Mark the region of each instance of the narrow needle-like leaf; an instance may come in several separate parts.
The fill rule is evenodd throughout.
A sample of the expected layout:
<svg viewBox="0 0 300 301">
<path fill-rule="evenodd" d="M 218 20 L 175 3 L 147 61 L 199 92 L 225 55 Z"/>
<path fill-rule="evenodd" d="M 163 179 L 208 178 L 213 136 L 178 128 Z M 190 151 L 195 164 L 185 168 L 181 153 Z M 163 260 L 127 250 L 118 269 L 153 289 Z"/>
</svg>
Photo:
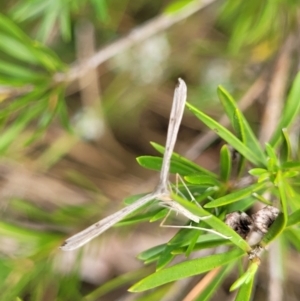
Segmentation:
<svg viewBox="0 0 300 301">
<path fill-rule="evenodd" d="M 200 274 L 208 271 L 217 267 L 222 266 L 236 260 L 245 254 L 242 250 L 236 249 L 225 253 L 217 254 L 209 256 L 186 261 L 165 269 L 159 271 L 147 277 L 136 284 L 129 289 L 129 291 L 134 292 L 140 292 L 174 281 L 184 278 Z"/>
</svg>

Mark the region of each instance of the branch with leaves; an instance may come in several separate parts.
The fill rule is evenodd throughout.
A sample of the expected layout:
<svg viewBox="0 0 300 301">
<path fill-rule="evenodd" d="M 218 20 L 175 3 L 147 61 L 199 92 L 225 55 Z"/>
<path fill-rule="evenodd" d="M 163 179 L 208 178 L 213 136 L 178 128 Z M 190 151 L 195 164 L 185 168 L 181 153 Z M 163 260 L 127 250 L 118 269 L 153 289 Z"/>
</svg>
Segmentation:
<svg viewBox="0 0 300 301">
<path fill-rule="evenodd" d="M 50 287 L 53 292 L 53 300 L 97 300 L 108 291 L 124 285 L 132 285 L 129 291 L 136 292 L 146 291 L 150 299 L 157 300 L 171 291 L 172 283 L 189 276 L 205 275 L 200 281 L 199 289 L 194 289 L 184 300 L 209 300 L 233 270 L 238 270 L 238 275 L 229 290 L 237 292 L 235 300 L 250 301 L 255 289 L 254 281 L 271 243 L 284 244 L 287 250 L 300 250 L 299 214 L 299 146 L 293 131 L 300 108 L 300 78 L 298 73 L 289 89 L 294 70 L 288 70 L 288 65 L 296 59 L 293 51 L 297 42 L 294 33 L 297 29 L 299 5 L 291 1 L 283 6 L 281 2 L 276 3 L 256 1 L 246 2 L 227 1 L 213 16 L 219 13 L 218 24 L 212 31 L 219 36 L 218 43 L 228 42 L 228 51 L 220 50 L 222 57 L 236 59 L 241 49 L 254 47 L 252 54 L 261 49 L 258 60 L 247 55 L 247 66 L 262 67 L 263 71 L 245 98 L 257 99 L 266 88 L 268 75 L 273 72 L 268 94 L 270 101 L 267 107 L 272 108 L 272 98 L 280 95 L 280 100 L 284 99 L 285 89 L 290 91 L 279 118 L 274 118 L 272 124 L 276 126 L 261 139 L 255 135 L 244 115 L 243 102 L 238 104 L 224 87 L 218 87 L 219 99 L 231 125 L 229 129 L 223 118 L 218 122 L 198 108 L 191 96 L 186 105 L 192 115 L 211 130 L 209 135 L 218 137 L 225 142 L 220 151 L 219 174 L 188 160 L 197 156 L 203 140 L 195 144 L 185 158 L 176 153 L 172 153 L 178 129 L 171 128 L 171 141 L 166 148 L 156 143 L 151 143 L 154 149 L 164 156 L 141 156 L 136 159 L 142 167 L 160 172 L 160 183 L 153 193 L 127 198 L 128 206 L 68 240 L 66 245 L 72 249 L 79 247 L 115 224 L 122 226 L 148 221 L 166 220 L 170 209 L 184 216 L 188 220 L 169 241 L 141 253 L 138 258 L 146 264 L 156 264 L 156 270 L 152 275 L 148 268 L 116 278 L 86 295 L 84 290 L 78 289 L 83 285 L 78 272 L 58 273 L 58 267 L 56 254 L 66 254 L 57 248 L 62 242 L 78 226 L 78 220 L 93 220 L 100 204 L 86 206 L 78 205 L 71 196 L 67 203 L 73 206 L 59 205 L 51 214 L 26 199 L 26 194 L 15 194 L 8 204 L 14 209 L 13 216 L 34 217 L 32 223 L 25 220 L 1 220 L 0 231 L 4 253 L 0 255 L 1 278 L 0 300 L 44 300 Z M 1 126 L 0 153 L 5 159 L 15 142 L 26 146 L 42 137 L 56 117 L 65 129 L 72 131 L 69 121 L 69 111 L 65 98 L 66 90 L 71 83 L 114 56 L 186 19 L 209 4 L 218 5 L 216 1 L 173 1 L 163 13 L 148 22 L 138 26 L 124 36 L 101 49 L 82 63 L 67 64 L 43 42 L 51 40 L 51 34 L 55 32 L 65 41 L 71 41 L 73 23 L 85 16 L 93 22 L 95 17 L 106 25 L 109 7 L 107 1 L 29 1 L 25 0 L 17 3 L 11 8 L 11 18 L 0 15 L 0 49 L 1 53 L 0 74 L 0 118 Z M 192 52 L 197 51 L 197 56 L 205 48 L 206 24 L 197 23 L 201 31 Z M 288 46 L 278 58 L 274 72 L 269 70 L 270 58 L 281 44 Z M 169 172 L 182 177 L 183 183 L 169 185 Z M 184 106 L 172 116 L 179 126 Z M 30 31 L 31 37 L 36 33 L 41 42 L 36 41 L 26 34 L 29 27 L 39 29 Z M 179 71 L 191 81 L 192 73 L 183 67 Z M 97 185 L 81 181 L 100 195 Z M 212 50 L 219 49 L 219 44 L 213 44 L 205 54 L 210 56 Z M 109 28 L 111 41 L 120 33 Z M 47 199 L 49 191 L 42 186 L 43 200 Z M 34 129 L 26 136 L 20 137 L 30 125 Z M 251 234 L 260 237 L 254 244 L 249 241 Z M 29 187 L 38 185 L 33 174 Z M 64 147 L 69 150 L 75 143 L 70 137 L 69 145 Z M 187 257 L 179 263 L 173 264 L 174 259 L 178 258 Z M 238 219 L 233 223 L 229 222 L 232 216 Z M 266 209 L 257 210 L 257 204 Z M 276 261 L 274 265 L 279 266 L 282 262 Z M 197 90 L 197 98 L 203 97 Z M 240 158 L 237 162 L 232 158 L 236 156 Z M 266 61 L 265 66 L 257 62 Z M 18 176 L 18 169 L 12 177 Z M 172 73 L 172 78 L 180 76 Z M 186 86 L 181 81 L 181 89 Z M 231 86 L 223 85 L 231 91 Z M 22 31 L 24 22 L 28 22 Z"/>
<path fill-rule="evenodd" d="M 154 199 L 159 199 L 170 208 L 184 215 L 191 220 L 189 226 L 184 226 L 167 244 L 158 246 L 142 253 L 139 258 L 147 263 L 157 262 L 157 271 L 134 285 L 129 291 L 138 292 L 151 289 L 170 282 L 204 273 L 219 267 L 218 274 L 226 277 L 225 271 L 231 270 L 246 257 L 250 260 L 247 268 L 232 285 L 231 290 L 239 289 L 235 301 L 251 299 L 253 283 L 260 264 L 262 251 L 274 240 L 290 230 L 295 231 L 295 224 L 298 220 L 300 209 L 296 201 L 289 201 L 291 191 L 295 191 L 300 164 L 294 160 L 287 131 L 299 112 L 298 91 L 300 83 L 300 73 L 295 80 L 279 125 L 270 142 L 262 149 L 247 121 L 231 96 L 223 87 L 219 87 L 218 92 L 219 98 L 235 132 L 235 135 L 191 104 L 187 104 L 188 109 L 201 121 L 217 134 L 241 155 L 236 175 L 232 174 L 232 158 L 230 150 L 226 144 L 222 147 L 220 154 L 220 175 L 213 173 L 176 154 L 171 155 L 174 146 L 186 96 L 183 80 L 175 93 L 173 107 L 171 114 L 166 148 L 152 144 L 159 152 L 164 153 L 164 158 L 144 156 L 137 159 L 140 165 L 147 168 L 161 171 L 161 181 L 154 192 L 141 198 L 126 208 L 98 222 L 92 226 L 67 240 L 61 249 L 70 250 L 79 247 Z M 185 261 L 166 268 L 176 255 L 183 254 L 189 256 L 193 251 L 227 245 L 228 251 L 222 253 Z M 154 221 L 165 217 L 169 210 L 157 208 L 145 214 L 127 218 L 123 223 L 128 224 L 147 220 Z M 171 158 L 171 172 L 183 176 L 187 184 L 178 186 L 178 192 L 170 194 L 167 184 L 170 161 Z M 268 203 L 266 207 L 250 217 L 234 213 L 247 211 L 257 201 Z M 253 177 L 253 185 L 243 187 L 237 184 L 247 172 Z M 201 301 L 211 295 L 216 288 L 217 283 L 197 296 Z M 196 203 L 190 202 L 186 196 L 186 188 L 191 192 Z M 212 230 L 213 234 L 199 226 L 203 222 Z M 268 191 L 271 196 L 269 201 L 262 197 Z M 289 241 L 296 246 L 299 242 Z M 227 214 L 226 223 L 222 220 Z"/>
</svg>

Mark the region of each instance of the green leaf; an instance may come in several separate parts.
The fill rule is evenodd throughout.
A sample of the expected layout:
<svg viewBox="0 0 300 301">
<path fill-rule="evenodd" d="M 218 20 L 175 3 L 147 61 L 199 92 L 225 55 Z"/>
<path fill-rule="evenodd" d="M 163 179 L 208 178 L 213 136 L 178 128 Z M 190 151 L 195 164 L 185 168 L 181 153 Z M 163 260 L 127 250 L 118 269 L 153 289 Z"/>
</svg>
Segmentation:
<svg viewBox="0 0 300 301">
<path fill-rule="evenodd" d="M 13 17 L 17 22 L 21 22 L 27 20 L 35 20 L 40 19 L 38 25 L 39 30 L 37 35 L 42 41 L 46 41 L 56 25 L 59 21 L 59 26 L 57 26 L 61 33 L 62 37 L 65 41 L 69 41 L 70 35 L 70 28 L 71 24 L 70 19 L 70 9 L 76 7 L 78 1 L 67 2 L 52 0 L 54 1 L 44 1 L 40 3 L 40 1 L 29 1 L 29 3 L 23 2 L 16 4 L 11 11 Z M 74 10 L 79 10 L 74 8 L 73 12 L 76 14 L 78 13 Z M 105 1 L 97 1 L 102 3 Z"/>
<path fill-rule="evenodd" d="M 226 32 L 230 32 L 229 50 L 235 54 L 240 54 L 242 48 L 256 50 L 251 52 L 253 60 L 267 60 L 273 53 L 275 48 L 280 46 L 280 41 L 283 41 L 287 31 L 281 31 L 286 21 L 278 17 L 282 12 L 283 8 L 281 1 L 271 2 L 267 1 L 263 2 L 259 1 L 241 1 L 229 0 L 223 3 L 220 13 L 221 25 L 226 28 Z M 288 1 L 284 7 L 291 15 L 292 20 L 296 18 L 296 12 L 297 2 L 293 1 Z M 269 21 L 273 19 L 273 23 Z M 262 53 L 264 57 L 260 57 Z"/>
<path fill-rule="evenodd" d="M 219 238 L 217 239 L 200 242 L 196 242 L 194 246 L 193 244 L 193 250 L 191 251 L 195 251 L 208 249 L 231 244 L 232 243 L 228 240 L 222 239 L 223 238 Z M 172 253 L 172 254 L 177 255 L 181 254 L 186 253 L 186 246 L 182 246 L 184 247 L 176 248 Z M 198 236 L 199 235 L 202 233 L 200 232 L 201 231 L 195 231 L 195 235 L 198 232 Z M 210 235 L 211 234 L 207 234 L 205 235 L 201 235 L 201 237 L 205 237 Z M 214 238 L 218 237 L 215 234 Z M 190 244 L 189 243 L 188 248 L 190 248 Z"/>
<path fill-rule="evenodd" d="M 247 139 L 245 131 L 244 123 L 242 118 L 243 118 L 240 111 L 236 108 L 234 113 L 233 126 L 237 134 L 237 136 L 243 143 L 247 145 Z"/>
<path fill-rule="evenodd" d="M 235 131 L 237 132 L 237 136 L 246 146 L 247 144 L 247 138 L 245 130 L 245 128 L 241 113 L 238 109 L 235 110 L 234 125 Z M 243 155 L 239 159 L 237 171 L 238 171 L 238 177 L 239 177 L 245 173 L 246 159 Z"/>
<path fill-rule="evenodd" d="M 225 239 L 220 237 L 215 234 L 210 233 L 204 234 L 200 231 L 192 229 L 186 229 L 184 230 L 189 230 L 189 237 L 182 243 L 180 244 L 182 245 L 172 252 L 175 254 L 179 254 L 184 253 L 186 249 L 190 244 L 190 240 L 194 240 L 194 234 L 190 235 L 190 232 L 200 233 L 201 234 L 197 239 L 196 243 L 197 247 L 197 250 L 205 249 L 210 248 L 210 246 L 222 245 L 231 242 L 227 239 Z"/>
<path fill-rule="evenodd" d="M 185 252 L 185 256 L 188 257 L 189 257 L 192 252 L 194 251 L 196 243 L 197 243 L 198 239 L 201 234 L 201 232 L 199 231 L 193 231 L 194 236 L 191 238 L 187 248 Z M 173 250 L 173 253 L 174 254 L 177 254 L 175 253 L 174 252 Z"/>
<path fill-rule="evenodd" d="M 49 78 L 44 74 L 39 73 L 35 70 L 31 70 L 27 67 L 24 66 L 24 67 L 19 64 L 15 64 L 7 62 L 6 62 L 2 60 L 0 62 L 0 70 L 1 76 L 10 76 L 20 79 L 18 80 L 23 80 L 25 84 L 27 82 L 32 84 L 38 82 L 43 82 L 47 77 L 49 81 Z"/>
<path fill-rule="evenodd" d="M 10 114 L 11 114 L 25 107 L 31 103 L 34 103 L 41 98 L 44 97 L 45 93 L 46 93 L 42 86 L 33 90 L 29 92 L 23 96 L 21 96 L 13 101 L 13 102 L 9 104 L 4 108 L 0 111 L 0 119 L 6 118 L 10 116 Z"/>
<path fill-rule="evenodd" d="M 212 233 L 208 233 L 204 235 L 201 234 L 198 238 L 197 241 L 197 243 L 206 245 L 207 243 L 210 244 L 212 242 L 223 240 L 228 241 L 228 240 L 217 235 Z M 188 246 L 190 242 L 187 240 L 180 244 L 184 247 L 186 247 Z M 194 231 L 197 232 L 202 232 L 197 230 L 191 229 L 187 229 L 189 230 L 188 232 Z M 186 229 L 185 229 L 183 230 L 188 230 Z M 193 237 L 192 235 L 191 237 Z"/>
<path fill-rule="evenodd" d="M 271 144 L 274 148 L 278 144 L 282 136 L 282 129 L 287 128 L 292 124 L 296 117 L 299 113 L 300 109 L 300 73 L 299 71 L 293 83 L 289 94 L 285 105 L 284 106 L 283 112 L 282 116 L 274 133 L 270 141 L 270 146 Z"/>
<path fill-rule="evenodd" d="M 229 181 L 231 173 L 232 165 L 232 160 L 231 153 L 228 147 L 228 145 L 223 145 L 220 152 L 220 177 L 223 182 L 226 183 Z"/>
<path fill-rule="evenodd" d="M 202 185 L 207 186 L 220 186 L 220 182 L 214 177 L 209 176 L 205 175 L 197 174 L 193 174 L 195 175 L 188 175 L 183 178 L 188 182 L 188 183 Z"/>
<path fill-rule="evenodd" d="M 48 48 L 37 42 L 35 42 L 32 48 L 32 51 L 39 62 L 45 69 L 52 73 L 55 72 L 62 71 L 66 71 L 66 67 L 59 59 L 57 55 Z"/>
<path fill-rule="evenodd" d="M 238 108 L 236 103 L 228 91 L 226 91 L 224 87 L 220 86 L 218 88 L 218 95 L 227 115 L 229 118 L 241 141 L 248 146 L 248 148 L 252 150 L 256 155 L 258 157 L 263 158 L 265 162 L 266 160 L 264 153 L 261 147 L 259 142 L 253 132 L 246 119 L 242 113 Z"/>
<path fill-rule="evenodd" d="M 172 160 L 172 162 L 176 162 L 181 163 L 185 166 L 188 167 L 196 173 L 203 173 L 213 177 L 218 177 L 216 174 L 206 169 L 187 159 L 183 157 L 175 152 L 174 151 L 171 158 Z M 154 142 L 150 142 L 154 149 L 158 151 L 159 153 L 164 154 L 165 150 L 165 147 L 158 144 Z"/>
<path fill-rule="evenodd" d="M 254 279 L 255 274 L 251 274 L 247 280 L 241 287 L 239 290 L 235 299 L 235 301 L 247 301 L 251 300 L 252 292 L 253 285 Z"/>
<path fill-rule="evenodd" d="M 238 202 L 233 203 L 226 206 L 227 212 L 227 213 L 235 211 L 246 211 L 253 206 L 253 204 L 258 200 L 254 197 L 255 193 L 254 193 L 252 197 L 250 197 L 243 199 Z"/>
<path fill-rule="evenodd" d="M 20 242 L 27 243 L 28 247 L 32 244 L 36 244 L 45 245 L 49 242 L 53 244 L 58 244 L 61 239 L 61 236 L 54 234 L 47 233 L 35 230 L 27 229 L 23 227 L 19 227 L 5 222 L 0 222 L 0 232 L 1 236 L 4 236 L 16 239 Z"/>
<path fill-rule="evenodd" d="M 254 168 L 250 170 L 249 169 L 248 173 L 253 176 L 260 176 L 265 174 L 269 174 L 268 170 L 260 168 Z"/>
<path fill-rule="evenodd" d="M 288 221 L 286 226 L 289 227 L 294 225 L 300 222 L 300 209 L 297 210 L 290 215 L 288 217 Z"/>
<path fill-rule="evenodd" d="M 175 236 L 173 236 L 171 240 L 168 243 L 168 245 L 174 245 L 176 248 L 184 246 L 182 247 L 184 247 L 188 246 L 190 242 L 194 237 L 194 232 L 196 231 L 200 232 L 198 230 L 182 228 L 177 232 Z"/>
<path fill-rule="evenodd" d="M 216 186 L 211 186 L 207 184 L 192 184 L 185 182 L 187 183 L 182 184 L 179 180 L 178 183 L 172 184 L 171 184 L 173 192 L 174 191 L 180 191 L 181 196 L 183 196 L 188 200 L 190 201 L 194 198 L 191 195 L 198 199 L 203 194 L 207 192 L 207 190 L 212 191 L 212 193 L 208 193 L 207 195 L 209 195 L 214 193 L 220 188 Z"/>
<path fill-rule="evenodd" d="M 256 262 L 251 262 L 249 267 L 245 273 L 240 277 L 231 285 L 230 290 L 231 291 L 235 290 L 243 285 L 247 285 L 250 281 L 252 281 L 258 269 L 258 263 Z"/>
<path fill-rule="evenodd" d="M 191 3 L 194 0 L 175 0 L 177 1 L 172 1 L 171 4 L 170 4 L 165 8 L 164 13 L 169 14 L 177 13 L 179 11 Z"/>
<path fill-rule="evenodd" d="M 26 145 L 28 145 L 32 143 L 42 136 L 49 126 L 55 117 L 57 113 L 59 107 L 59 103 L 60 101 L 64 101 L 63 97 L 64 93 L 63 86 L 59 86 L 54 89 L 51 92 L 46 100 L 47 102 L 47 109 L 43 112 L 39 118 L 39 123 L 38 121 L 37 129 L 29 139 L 27 140 Z"/>
<path fill-rule="evenodd" d="M 30 47 L 21 41 L 17 40 L 10 36 L 4 35 L 4 34 L 0 32 L 0 50 L 7 54 L 13 58 L 20 60 L 26 63 L 32 64 L 36 64 L 39 62 L 38 61 L 35 55 Z M 1 26 L 1 21 L 0 24 Z"/>
<path fill-rule="evenodd" d="M 288 134 L 288 132 L 286 128 L 282 129 L 282 140 L 283 142 L 281 146 L 280 153 L 280 157 L 282 162 L 287 162 L 292 160 L 292 148 L 290 138 Z"/>
<path fill-rule="evenodd" d="M 122 226 L 126 226 L 142 222 L 151 220 L 152 217 L 158 213 L 162 211 L 161 208 L 158 208 L 158 209 L 141 214 L 137 214 L 132 217 L 131 217 L 124 219 L 116 224 L 117 227 Z"/>
<path fill-rule="evenodd" d="M 208 217 L 210 218 L 206 218 L 201 221 L 202 222 L 210 226 L 212 229 L 225 236 L 234 244 L 246 252 L 250 252 L 251 248 L 245 240 L 241 239 L 241 238 L 234 230 L 229 227 L 222 221 L 220 219 L 204 209 L 200 206 L 198 206 L 193 203 L 189 202 L 186 200 L 177 195 L 172 195 L 173 200 L 177 202 L 188 210 L 194 214 L 199 216 L 200 217 Z"/>
<path fill-rule="evenodd" d="M 272 172 L 277 171 L 279 164 L 279 162 L 276 153 L 275 149 L 268 143 L 265 144 L 267 154 L 268 156 L 268 170 Z"/>
<path fill-rule="evenodd" d="M 273 179 L 272 174 L 273 174 L 278 170 L 277 159 L 276 161 L 272 158 L 268 158 L 267 163 L 267 168 L 270 172 L 270 178 L 273 183 L 274 179 L 274 177 Z"/>
<path fill-rule="evenodd" d="M 163 251 L 160 255 L 156 265 L 156 271 L 162 270 L 165 266 L 169 264 L 174 258 L 175 257 L 172 252 L 176 247 L 176 245 L 166 245 L 165 249 Z"/>
<path fill-rule="evenodd" d="M 57 110 L 58 117 L 62 125 L 67 131 L 72 132 L 72 128 L 71 127 L 69 118 L 68 113 L 68 111 L 65 100 L 64 95 L 61 95 L 61 97 L 59 99 Z"/>
<path fill-rule="evenodd" d="M 256 183 L 247 187 L 233 192 L 219 198 L 208 203 L 203 207 L 208 208 L 213 208 L 222 206 L 236 202 L 242 199 L 250 196 L 255 192 L 262 190 L 267 190 L 266 183 Z"/>
<path fill-rule="evenodd" d="M 276 219 L 269 229 L 267 233 L 264 236 L 260 244 L 263 246 L 263 247 L 267 245 L 272 241 L 285 229 L 286 225 L 286 219 L 285 219 L 283 214 L 281 213 L 280 212 L 278 216 Z"/>
<path fill-rule="evenodd" d="M 66 5 L 62 5 L 63 13 L 58 15 L 60 26 L 61 33 L 62 37 L 65 41 L 70 41 L 71 39 L 71 20 L 70 16 L 69 7 Z M 102 3 L 106 1 L 96 1 Z"/>
<path fill-rule="evenodd" d="M 271 206 L 272 206 L 272 202 L 263 197 L 264 196 L 256 193 L 253 193 L 252 196 L 257 200 L 263 203 L 264 204 Z"/>
<path fill-rule="evenodd" d="M 30 110 L 27 110 L 19 116 L 9 128 L 5 130 L 5 132 L 1 134 L 0 141 L 0 153 L 4 153 L 12 142 L 13 142 L 20 133 L 27 126 L 30 121 L 38 116 L 44 111 L 45 107 L 44 103 L 37 105 Z"/>
<path fill-rule="evenodd" d="M 284 231 L 285 237 L 286 237 L 290 244 L 294 246 L 299 253 L 300 251 L 300 233 L 299 228 L 289 228 Z"/>
<path fill-rule="evenodd" d="M 129 272 L 120 274 L 119 276 L 114 277 L 110 280 L 99 286 L 83 298 L 75 298 L 72 300 L 83 301 L 94 301 L 102 299 L 101 297 L 106 295 L 111 292 L 115 292 L 117 290 L 121 287 L 126 286 L 130 283 L 130 284 L 134 281 L 136 281 L 142 277 L 144 277 L 147 272 L 149 272 L 149 269 L 143 268 L 144 269 L 133 270 Z M 155 300 L 157 299 L 152 299 Z"/>
<path fill-rule="evenodd" d="M 31 64 L 41 65 L 45 68 L 50 71 L 57 71 L 62 70 L 65 68 L 63 63 L 59 59 L 57 55 L 48 48 L 40 44 L 36 41 L 32 41 L 15 23 L 5 16 L 0 14 L 0 47 L 4 52 L 10 56 Z"/>
<path fill-rule="evenodd" d="M 292 181 L 289 180 L 285 181 L 285 189 L 288 196 L 288 204 L 291 212 L 293 212 L 300 208 L 299 199 L 300 199 L 300 195 L 297 188 L 299 185 L 298 179 L 296 179 Z"/>
<path fill-rule="evenodd" d="M 27 201 L 22 200 L 18 199 L 12 199 L 14 200 L 10 200 L 10 208 L 19 215 L 21 215 L 25 217 L 30 220 L 38 221 L 43 222 L 50 222 L 53 215 L 49 215 L 46 211 Z"/>
<path fill-rule="evenodd" d="M 102 1 L 95 0 L 91 0 L 91 4 L 94 8 L 98 18 L 100 20 L 103 22 L 105 22 L 109 21 L 108 9 L 106 1 L 102 0 Z"/>
<path fill-rule="evenodd" d="M 54 5 L 59 2 L 54 0 L 49 8 L 50 9 L 45 10 L 44 13 L 42 21 L 39 26 L 37 35 L 38 39 L 44 43 L 46 43 L 47 40 L 50 35 L 50 33 L 53 29 L 54 25 L 55 24 L 59 14 L 57 9 L 57 5 Z M 63 10 L 61 10 L 62 15 L 63 14 Z"/>
<path fill-rule="evenodd" d="M 137 158 L 136 159 L 139 165 L 145 168 L 157 171 L 161 170 L 163 158 L 154 156 L 141 156 Z M 199 168 L 196 172 L 195 168 L 184 164 L 184 163 L 175 159 L 175 160 L 171 159 L 170 173 L 173 174 L 179 174 L 183 176 L 193 174 L 191 173 L 199 172 Z"/>
<path fill-rule="evenodd" d="M 236 260 L 244 255 L 244 252 L 238 249 L 237 249 L 224 253 L 218 254 L 186 261 L 165 269 L 159 271 L 145 278 L 137 283 L 128 290 L 134 292 L 139 292 L 147 290 L 170 282 L 200 274 L 208 271 L 220 266 L 222 266 Z"/>
<path fill-rule="evenodd" d="M 236 137 L 224 127 L 214 120 L 187 102 L 187 106 L 192 113 L 212 130 L 214 131 L 229 144 L 245 157 L 248 160 L 254 164 L 258 165 L 259 166 L 265 166 L 266 164 L 266 160 L 262 157 L 253 152 L 253 150 L 248 147 L 244 144 Z"/>
<path fill-rule="evenodd" d="M 200 203 L 208 198 L 208 197 L 212 197 L 219 189 L 219 187 L 213 186 L 215 187 L 210 187 L 205 190 L 204 192 L 199 195 L 195 195 L 195 200 L 199 203 Z"/>
<path fill-rule="evenodd" d="M 163 218 L 169 213 L 169 209 L 165 208 L 166 209 L 160 209 L 156 214 L 151 217 L 150 222 L 154 222 Z"/>
<path fill-rule="evenodd" d="M 137 257 L 140 261 L 141 260 L 145 262 L 149 262 L 148 261 L 155 257 L 156 258 L 163 252 L 166 247 L 166 244 L 163 244 L 156 246 L 140 253 Z"/>
<path fill-rule="evenodd" d="M 260 183 L 268 181 L 271 179 L 271 175 L 270 173 L 266 173 L 264 174 L 263 174 L 260 176 L 259 177 L 257 180 L 258 183 Z"/>
<path fill-rule="evenodd" d="M 287 194 L 285 188 L 286 186 L 285 179 L 282 174 L 282 171 L 278 171 L 277 176 L 277 180 L 276 178 L 277 185 L 279 192 L 281 205 L 282 211 L 284 215 L 285 223 L 286 224 L 288 217 L 288 210 Z"/>
<path fill-rule="evenodd" d="M 283 178 L 290 178 L 297 177 L 299 175 L 299 171 L 295 171 L 291 170 L 291 171 L 284 172 L 283 174 Z"/>
<path fill-rule="evenodd" d="M 290 162 L 284 162 L 282 165 L 282 169 L 296 169 L 300 171 L 300 162 L 294 161 Z"/>
<path fill-rule="evenodd" d="M 27 19 L 31 19 L 38 15 L 46 9 L 48 8 L 49 2 L 50 1 L 45 1 L 39 2 L 41 1 L 37 1 L 33 2 L 18 2 L 11 10 L 11 14 L 14 20 L 18 21 L 16 22 L 21 22 Z"/>
</svg>

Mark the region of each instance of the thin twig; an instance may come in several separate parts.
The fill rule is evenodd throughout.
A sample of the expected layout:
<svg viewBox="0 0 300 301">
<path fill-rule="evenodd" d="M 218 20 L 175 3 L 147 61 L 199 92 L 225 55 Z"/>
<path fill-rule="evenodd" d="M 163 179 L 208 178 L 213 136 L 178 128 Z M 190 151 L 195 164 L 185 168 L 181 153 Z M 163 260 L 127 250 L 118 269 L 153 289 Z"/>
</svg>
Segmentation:
<svg viewBox="0 0 300 301">
<path fill-rule="evenodd" d="M 280 301 L 285 300 L 284 296 L 283 287 L 284 283 L 283 258 L 284 255 L 281 249 L 280 242 L 281 241 L 276 240 L 270 245 L 269 252 L 269 272 L 268 295 L 268 300 L 273 301 Z"/>
<path fill-rule="evenodd" d="M 274 67 L 274 71 L 271 80 L 268 93 L 267 100 L 264 110 L 259 137 L 259 139 L 262 145 L 270 140 L 276 128 L 280 118 L 286 92 L 288 76 L 291 64 L 291 54 L 295 46 L 294 40 L 294 36 L 290 35 L 283 46 Z M 280 251 L 278 242 L 273 242 L 269 250 L 269 259 L 270 257 L 269 265 L 270 277 L 268 285 L 269 294 L 268 295 L 268 300 L 277 301 L 283 301 L 283 285 L 282 262 L 279 255 Z M 259 203 L 257 204 L 258 210 L 263 205 Z M 270 194 L 268 193 L 268 198 L 270 198 Z"/>
<path fill-rule="evenodd" d="M 178 13 L 166 14 L 166 13 L 154 18 L 143 25 L 134 29 L 126 36 L 101 49 L 83 63 L 76 62 L 67 73 L 57 73 L 54 78 L 56 82 L 72 82 L 85 75 L 90 69 L 94 69 L 104 62 L 118 54 L 158 33 L 167 29 L 177 23 L 187 18 L 216 0 L 200 0 L 198 1 L 193 1 L 177 12 Z"/>
<path fill-rule="evenodd" d="M 210 4 L 217 0 L 196 0 L 188 4 L 177 12 L 170 14 L 164 13 L 156 17 L 142 25 L 132 30 L 127 36 L 123 37 L 100 49 L 92 56 L 84 61 L 77 61 L 70 65 L 70 69 L 65 73 L 56 73 L 53 77 L 54 83 L 71 83 L 83 77 L 91 70 L 95 69 L 100 65 L 118 54 L 123 52 L 135 45 L 138 44 L 156 34 L 157 34 L 186 19 L 195 13 L 203 9 Z M 20 88 L 0 86 L 0 94 L 4 94 L 6 98 L 11 97 L 15 97 L 32 91 L 33 87 L 31 84 Z"/>
<path fill-rule="evenodd" d="M 269 141 L 276 128 L 281 115 L 287 84 L 288 76 L 290 68 L 291 62 L 291 53 L 294 47 L 294 42 L 293 44 L 294 37 L 292 34 L 286 41 L 285 45 L 284 45 L 275 65 L 268 92 L 267 99 L 261 124 L 261 128 L 259 136 L 259 139 L 262 145 L 268 141 Z"/>
<path fill-rule="evenodd" d="M 195 300 L 196 297 L 200 295 L 207 286 L 213 281 L 220 271 L 221 269 L 221 267 L 217 267 L 206 274 L 199 282 L 189 293 L 183 300 L 184 301 L 191 301 Z"/>
<path fill-rule="evenodd" d="M 88 58 L 92 57 L 95 53 L 95 46 L 94 27 L 89 21 L 85 20 L 80 22 L 76 27 L 76 49 L 78 61 L 83 64 Z M 100 99 L 100 90 L 96 68 L 90 68 L 84 77 L 79 78 L 79 83 L 80 91 L 83 107 L 90 107 L 95 109 Z"/>
</svg>

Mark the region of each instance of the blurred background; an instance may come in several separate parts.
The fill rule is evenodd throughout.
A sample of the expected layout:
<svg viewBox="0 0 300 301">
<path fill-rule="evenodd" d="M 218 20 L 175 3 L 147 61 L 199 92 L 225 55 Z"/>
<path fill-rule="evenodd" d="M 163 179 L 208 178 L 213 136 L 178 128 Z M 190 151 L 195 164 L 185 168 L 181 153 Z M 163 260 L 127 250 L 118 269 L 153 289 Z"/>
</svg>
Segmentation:
<svg viewBox="0 0 300 301">
<path fill-rule="evenodd" d="M 222 123 L 228 125 L 218 101 L 216 90 L 218 85 L 224 86 L 235 98 L 261 142 L 267 141 L 278 119 L 292 80 L 299 69 L 299 23 L 300 3 L 293 0 L 253 1 L 178 1 L 76 0 L 72 1 L 50 0 L 23 0 L 1 3 L 0 34 L 0 155 L 0 194 L 1 198 L 0 245 L 0 300 L 73 300 L 183 300 L 183 296 L 196 282 L 182 281 L 172 290 L 163 289 L 151 294 L 131 294 L 127 292 L 128 287 L 154 270 L 154 266 L 144 266 L 136 259 L 137 253 L 168 240 L 175 231 L 161 228 L 157 223 L 111 229 L 79 251 L 63 253 L 57 248 L 66 238 L 124 206 L 123 199 L 131 195 L 151 191 L 157 182 L 157 173 L 140 167 L 135 158 L 142 155 L 158 155 L 148 142 L 153 141 L 164 145 L 174 89 L 180 76 L 186 81 L 188 88 L 188 101 Z M 182 122 L 175 151 L 211 170 L 218 170 L 219 150 L 223 142 L 187 111 Z M 299 300 L 299 254 L 290 255 L 286 265 L 287 287 L 290 293 L 285 300 Z M 257 284 L 255 300 L 266 300 L 268 271 L 262 267 Z M 228 293 L 229 279 L 212 300 L 232 300 L 232 295 Z"/>
</svg>

